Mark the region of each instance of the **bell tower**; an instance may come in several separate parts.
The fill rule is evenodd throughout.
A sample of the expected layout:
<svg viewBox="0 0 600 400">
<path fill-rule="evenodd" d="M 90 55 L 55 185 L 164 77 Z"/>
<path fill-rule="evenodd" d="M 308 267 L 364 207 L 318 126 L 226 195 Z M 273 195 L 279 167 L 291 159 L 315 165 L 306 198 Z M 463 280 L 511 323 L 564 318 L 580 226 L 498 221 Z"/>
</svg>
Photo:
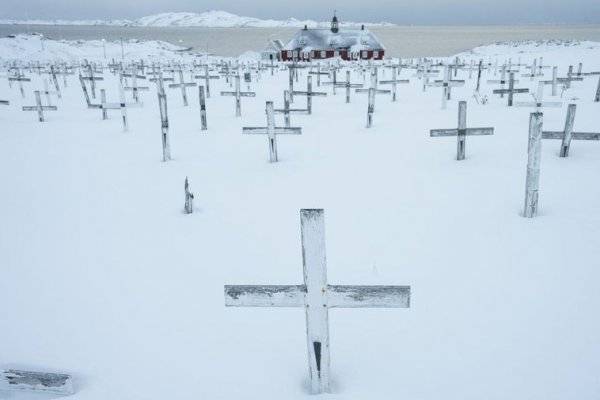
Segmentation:
<svg viewBox="0 0 600 400">
<path fill-rule="evenodd" d="M 336 14 L 336 10 L 334 10 L 334 15 L 331 22 L 331 29 L 332 33 L 338 33 L 339 30 L 338 21 Z"/>
</svg>

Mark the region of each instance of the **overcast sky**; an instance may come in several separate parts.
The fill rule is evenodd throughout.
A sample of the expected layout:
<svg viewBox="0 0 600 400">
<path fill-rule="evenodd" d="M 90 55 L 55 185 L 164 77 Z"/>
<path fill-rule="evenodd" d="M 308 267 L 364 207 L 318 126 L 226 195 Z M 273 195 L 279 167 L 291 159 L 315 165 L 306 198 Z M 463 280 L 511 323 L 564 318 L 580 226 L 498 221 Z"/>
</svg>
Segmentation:
<svg viewBox="0 0 600 400">
<path fill-rule="evenodd" d="M 324 1 L 320 0 L 303 0 L 299 1 L 279 0 L 173 0 L 166 1 L 156 0 L 0 0 L 1 8 L 0 19 L 131 19 L 162 12 L 180 11 L 201 12 L 213 9 L 227 11 L 235 14 L 266 19 L 283 19 L 290 17 L 322 21 L 330 19 L 333 9 L 337 9 L 341 20 L 360 22 L 373 22 L 386 21 L 399 24 L 502 24 L 525 23 L 600 23 L 600 0 L 399 0 L 369 0 L 365 1 L 345 0 Z"/>
</svg>

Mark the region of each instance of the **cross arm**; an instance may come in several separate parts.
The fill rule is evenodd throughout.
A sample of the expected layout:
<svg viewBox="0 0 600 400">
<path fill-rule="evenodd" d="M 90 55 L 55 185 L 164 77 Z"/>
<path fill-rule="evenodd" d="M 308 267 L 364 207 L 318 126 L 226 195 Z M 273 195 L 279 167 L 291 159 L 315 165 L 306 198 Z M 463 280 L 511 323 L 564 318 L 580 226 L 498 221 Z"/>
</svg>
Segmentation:
<svg viewBox="0 0 600 400">
<path fill-rule="evenodd" d="M 0 372 L 0 390 L 23 390 L 37 392 L 45 392 L 70 395 L 74 393 L 72 383 L 71 376 L 63 374 L 38 372 L 15 370 L 5 370 Z"/>
<path fill-rule="evenodd" d="M 528 93 L 529 91 L 529 89 L 525 88 L 522 88 L 518 89 L 511 89 L 513 90 L 507 89 L 497 89 L 493 90 L 494 95 L 495 94 L 499 94 L 514 93 Z"/>
<path fill-rule="evenodd" d="M 572 138 L 578 140 L 600 140 L 600 133 L 584 132 L 572 132 Z"/>
<path fill-rule="evenodd" d="M 383 80 L 378 82 L 381 84 L 390 84 L 395 83 L 406 84 L 410 83 L 410 80 Z"/>
<path fill-rule="evenodd" d="M 304 294 L 307 288 L 303 285 L 224 285 L 225 305 L 229 307 L 233 306 L 244 307 L 300 307 L 304 306 Z"/>
<path fill-rule="evenodd" d="M 564 131 L 543 131 L 542 134 L 542 138 L 545 139 L 563 139 L 565 135 Z"/>
<path fill-rule="evenodd" d="M 430 137 L 442 137 L 457 136 L 458 134 L 458 129 L 433 129 L 431 130 L 430 131 Z"/>
<path fill-rule="evenodd" d="M 302 132 L 300 127 L 293 127 L 289 128 L 285 127 L 275 127 L 274 130 L 275 134 L 301 134 Z"/>
<path fill-rule="evenodd" d="M 243 127 L 242 129 L 242 133 L 245 134 L 268 134 L 268 129 L 264 127 Z"/>
<path fill-rule="evenodd" d="M 256 93 L 254 92 L 240 92 L 240 96 L 243 97 L 256 97 Z"/>
<path fill-rule="evenodd" d="M 494 131 L 494 127 L 485 127 L 483 128 L 467 128 L 466 131 L 466 135 L 493 135 Z"/>
<path fill-rule="evenodd" d="M 411 290 L 410 286 L 362 286 L 340 285 L 328 285 L 328 291 L 327 295 L 329 308 L 372 308 L 383 307 L 388 308 L 392 307 L 397 308 L 410 308 L 410 298 Z"/>
</svg>

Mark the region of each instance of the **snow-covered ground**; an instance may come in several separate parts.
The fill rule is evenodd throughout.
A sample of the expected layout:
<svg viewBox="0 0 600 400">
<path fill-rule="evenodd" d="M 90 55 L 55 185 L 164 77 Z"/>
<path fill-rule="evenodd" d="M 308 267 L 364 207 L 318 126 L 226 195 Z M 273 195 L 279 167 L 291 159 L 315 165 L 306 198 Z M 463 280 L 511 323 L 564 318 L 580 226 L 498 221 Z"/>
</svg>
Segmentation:
<svg viewBox="0 0 600 400">
<path fill-rule="evenodd" d="M 282 91 L 287 88 L 288 72 L 266 73 L 250 86 L 257 97 L 242 99 L 242 117 L 235 118 L 234 98 L 217 96 L 220 90 L 230 90 L 224 79 L 211 81 L 212 97 L 207 100 L 208 131 L 201 131 L 197 89 L 188 89 L 190 107 L 183 107 L 179 89 L 167 90 L 172 161 L 163 164 L 156 88 L 141 94 L 144 107 L 129 110 L 130 132 L 123 132 L 118 111 L 102 122 L 100 110 L 87 110 L 77 76 L 71 76 L 55 111 L 39 124 L 36 112 L 23 112 L 20 107 L 33 104 L 33 91 L 43 88 L 42 77 L 33 72 L 23 100 L 16 85 L 0 79 L 0 98 L 11 103 L 0 107 L 0 367 L 73 373 L 77 400 L 130 399 L 304 399 L 308 397 L 305 322 L 303 309 L 225 309 L 223 284 L 301 284 L 300 208 L 325 208 L 329 281 L 333 284 L 412 285 L 411 309 L 335 309 L 330 312 L 332 395 L 335 399 L 590 400 L 600 399 L 600 291 L 600 185 L 600 142 L 573 141 L 569 158 L 558 158 L 559 140 L 543 140 L 538 218 L 522 218 L 530 108 L 506 108 L 506 100 L 492 94 L 494 73 L 484 71 L 482 93 L 489 97 L 488 105 L 477 104 L 472 96 L 476 81 L 463 70 L 458 75 L 468 83 L 453 90 L 447 110 L 441 110 L 441 88 L 421 89 L 421 81 L 405 68 L 399 76 L 412 82 L 399 87 L 398 102 L 383 94 L 377 97 L 373 128 L 365 129 L 367 96 L 353 93 L 348 105 L 342 89 L 312 85 L 329 96 L 313 100 L 313 115 L 292 115 L 292 126 L 302 126 L 302 135 L 278 137 L 279 163 L 269 164 L 266 136 L 242 134 L 242 126 L 265 126 L 265 100 L 282 107 Z M 568 66 L 583 62 L 584 72 L 600 71 L 598 42 L 505 44 L 475 49 L 464 58 L 530 63 L 541 56 L 564 77 Z M 562 130 L 568 103 L 578 104 L 574 130 L 598 132 L 600 104 L 592 102 L 599 76 L 590 76 L 563 93 L 563 107 L 544 109 L 544 130 Z M 429 138 L 429 129 L 456 127 L 458 100 L 468 100 L 467 127 L 494 126 L 494 136 L 467 137 L 465 161 L 455 161 L 456 138 Z M 40 49 L 21 53 L 0 39 L 1 59 L 49 60 Z M 103 60 L 102 47 L 97 43 L 83 43 L 64 59 Z M 154 57 L 176 58 L 159 44 L 146 43 L 126 59 L 138 59 L 145 50 Z M 98 87 L 106 89 L 109 102 L 118 100 L 118 78 L 106 72 Z M 195 213 L 183 215 L 185 176 L 195 195 Z M 0 392 L 0 397 L 21 400 L 54 397 Z M 517 87 L 537 88 L 537 82 L 521 76 Z M 111 45 L 109 58 L 120 58 L 120 43 Z M 303 70 L 296 88 L 305 89 L 307 73 Z M 297 96 L 293 107 L 303 107 L 305 99 Z M 353 72 L 352 81 L 363 82 L 363 77 Z M 63 44 L 45 42 L 46 50 Z M 514 100 L 531 100 L 525 93 Z"/>
<path fill-rule="evenodd" d="M 202 13 L 184 12 L 175 12 L 163 13 L 142 17 L 135 20 L 26 20 L 0 19 L 0 24 L 60 25 L 88 25 L 121 26 L 160 27 L 176 26 L 185 27 L 258 27 L 264 28 L 271 27 L 302 27 L 306 25 L 311 28 L 320 27 L 330 27 L 331 21 L 318 22 L 313 20 L 301 20 L 291 17 L 284 20 L 262 19 L 252 17 L 240 16 L 225 11 L 211 10 Z M 358 26 L 362 24 L 369 26 L 396 26 L 387 22 L 371 23 L 367 22 L 362 23 L 342 21 L 339 26 Z"/>
</svg>

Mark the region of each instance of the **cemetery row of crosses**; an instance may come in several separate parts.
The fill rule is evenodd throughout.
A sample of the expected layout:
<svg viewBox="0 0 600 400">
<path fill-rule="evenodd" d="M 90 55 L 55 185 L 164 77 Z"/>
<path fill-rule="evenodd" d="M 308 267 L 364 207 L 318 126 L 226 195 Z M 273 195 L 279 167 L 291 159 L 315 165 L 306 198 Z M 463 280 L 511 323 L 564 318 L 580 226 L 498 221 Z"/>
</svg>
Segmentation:
<svg viewBox="0 0 600 400">
<path fill-rule="evenodd" d="M 528 159 L 523 178 L 525 183 L 523 217 L 536 217 L 538 206 L 542 139 L 560 140 L 560 157 L 568 157 L 572 140 L 600 140 L 600 124 L 597 132 L 579 132 L 575 130 L 576 104 L 569 104 L 564 127 L 542 128 L 544 108 L 561 106 L 563 95 L 574 85 L 593 86 L 589 98 L 582 101 L 600 102 L 600 71 L 584 71 L 581 63 L 560 72 L 556 66 L 544 65 L 542 58 L 534 58 L 525 64 L 520 60 L 455 60 L 431 59 L 396 59 L 343 61 L 339 59 L 281 62 L 205 60 L 191 63 L 178 61 L 148 63 L 144 61 L 99 63 L 83 61 L 79 63 L 11 64 L 7 69 L 9 90 L 18 90 L 24 99 L 31 99 L 33 104 L 21 107 L 23 111 L 35 111 L 40 122 L 45 121 L 48 113 L 61 108 L 61 96 L 65 90 L 79 90 L 89 112 L 98 112 L 98 119 L 120 118 L 125 133 L 135 121 L 129 121 L 128 110 L 134 107 L 144 107 L 144 96 L 158 96 L 161 125 L 155 131 L 161 135 L 163 161 L 168 162 L 171 158 L 168 102 L 197 110 L 198 133 L 210 134 L 210 100 L 217 96 L 232 96 L 231 116 L 242 117 L 245 102 L 257 101 L 253 86 L 275 84 L 274 77 L 285 74 L 287 84 L 281 88 L 281 99 L 269 99 L 265 104 L 266 122 L 264 126 L 245 126 L 239 134 L 266 135 L 270 163 L 279 161 L 277 140 L 279 135 L 302 135 L 302 127 L 292 125 L 292 114 L 310 115 L 323 97 L 340 96 L 346 103 L 359 102 L 364 105 L 365 136 L 376 122 L 376 102 L 397 102 L 403 95 L 403 86 L 414 85 L 422 92 L 439 91 L 439 103 L 430 106 L 457 113 L 457 125 L 448 127 L 431 126 L 429 134 L 432 138 L 453 136 L 457 137 L 456 160 L 466 160 L 466 137 L 500 134 L 492 127 L 470 127 L 467 122 L 467 100 L 484 105 L 489 99 L 480 93 L 483 86 L 492 87 L 494 95 L 506 100 L 506 107 L 531 107 L 530 123 L 521 129 L 529 134 Z M 324 210 L 303 208 L 300 212 L 304 275 L 304 283 L 295 285 L 225 286 L 225 305 L 249 307 L 304 307 L 306 314 L 309 372 L 312 391 L 318 393 L 329 391 L 329 350 L 328 309 L 338 307 L 410 307 L 410 286 L 351 286 L 329 285 L 326 278 Z M 71 392 L 70 377 L 48 375 L 10 370 L 3 374 L 14 385 L 27 387 L 27 382 L 46 382 L 45 391 Z M 185 176 L 185 213 L 193 213 L 195 199 Z M 187 93 L 192 90 L 198 91 L 199 104 L 190 104 Z M 114 87 L 103 84 L 107 75 L 118 77 L 118 85 Z M 456 92 L 468 82 L 475 87 L 474 93 Z M 11 106 L 8 101 L 2 100 L 1 105 Z"/>
</svg>

